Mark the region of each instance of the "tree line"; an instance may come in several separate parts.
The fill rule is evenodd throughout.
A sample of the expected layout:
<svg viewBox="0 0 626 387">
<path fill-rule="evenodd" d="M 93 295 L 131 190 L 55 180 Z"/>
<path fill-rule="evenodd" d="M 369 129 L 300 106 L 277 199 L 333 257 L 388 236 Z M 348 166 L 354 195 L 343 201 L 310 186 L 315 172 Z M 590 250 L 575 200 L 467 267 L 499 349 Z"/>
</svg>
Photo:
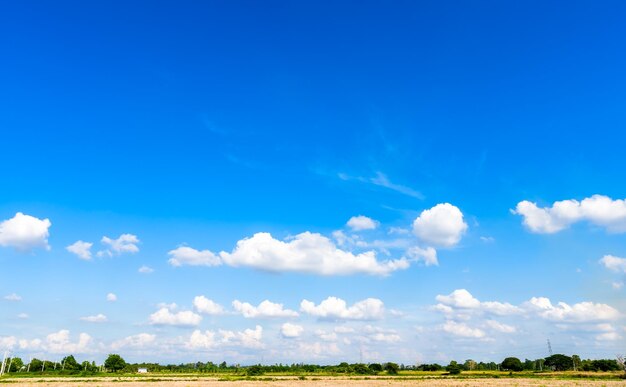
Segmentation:
<svg viewBox="0 0 626 387">
<path fill-rule="evenodd" d="M 25 372 L 67 374 L 93 374 L 106 372 L 125 373 L 136 373 L 140 368 L 155 373 L 231 373 L 252 376 L 267 373 L 291 373 L 295 374 L 312 373 L 324 373 L 374 375 L 384 373 L 392 376 L 403 370 L 422 371 L 439 371 L 457 375 L 463 371 L 508 371 L 512 372 L 529 371 L 605 371 L 626 371 L 623 357 L 619 356 L 615 359 L 582 359 L 577 355 L 569 356 L 561 354 L 555 354 L 548 357 L 533 360 L 527 359 L 523 361 L 515 357 L 507 357 L 501 363 L 489 362 L 479 362 L 469 359 L 464 362 L 451 361 L 448 365 L 432 364 L 407 365 L 390 362 L 382 363 L 352 363 L 343 362 L 336 365 L 324 365 L 296 363 L 292 364 L 256 365 L 241 366 L 237 364 L 202 362 L 163 365 L 158 363 L 127 363 L 119 354 L 110 354 L 101 366 L 89 361 L 78 362 L 73 355 L 66 356 L 59 362 L 46 361 L 34 358 L 28 364 L 18 357 L 8 358 L 3 366 L 5 373 Z"/>
</svg>

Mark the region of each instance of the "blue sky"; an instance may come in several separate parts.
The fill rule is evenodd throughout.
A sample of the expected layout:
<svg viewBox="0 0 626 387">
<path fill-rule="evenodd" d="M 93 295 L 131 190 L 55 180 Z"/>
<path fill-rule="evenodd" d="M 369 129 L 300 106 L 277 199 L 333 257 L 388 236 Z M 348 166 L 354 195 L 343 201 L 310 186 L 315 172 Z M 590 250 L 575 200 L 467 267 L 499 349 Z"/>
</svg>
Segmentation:
<svg viewBox="0 0 626 387">
<path fill-rule="evenodd" d="M 223 359 L 239 363 L 304 361 L 319 362 L 393 360 L 406 363 L 475 359 L 500 361 L 507 355 L 535 358 L 547 355 L 548 337 L 556 351 L 588 357 L 611 357 L 625 347 L 626 206 L 623 153 L 626 49 L 622 2 L 359 2 L 218 2 L 190 2 L 23 2 L 6 5 L 1 15 L 0 110 L 2 188 L 0 194 L 0 347 L 22 356 L 61 357 L 68 353 L 97 361 L 116 351 L 129 359 L 168 362 Z"/>
</svg>

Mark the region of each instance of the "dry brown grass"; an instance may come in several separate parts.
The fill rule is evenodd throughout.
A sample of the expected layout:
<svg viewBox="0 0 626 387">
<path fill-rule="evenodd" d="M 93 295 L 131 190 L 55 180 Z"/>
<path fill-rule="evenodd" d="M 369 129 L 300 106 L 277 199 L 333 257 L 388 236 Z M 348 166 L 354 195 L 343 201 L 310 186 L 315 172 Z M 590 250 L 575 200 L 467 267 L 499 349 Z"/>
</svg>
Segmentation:
<svg viewBox="0 0 626 387">
<path fill-rule="evenodd" d="M 626 386 L 626 381 L 578 380 L 508 378 L 492 379 L 444 379 L 440 378 L 428 379 L 382 378 L 344 378 L 326 377 L 314 378 L 308 377 L 305 381 L 294 377 L 271 378 L 259 380 L 247 380 L 221 381 L 216 378 L 170 377 L 141 378 L 125 377 L 108 378 L 40 378 L 18 379 L 3 379 L 2 382 L 9 383 L 8 386 L 25 387 L 57 387 L 61 386 L 84 387 L 160 387 L 172 386 L 177 387 L 226 386 L 239 387 L 252 387 L 261 386 L 272 387 L 301 386 L 305 387 L 312 386 L 320 387 L 343 386 L 366 386 L 371 387 L 394 386 L 488 387 L 515 386 L 523 387 L 581 386 L 595 386 L 599 387 Z"/>
</svg>

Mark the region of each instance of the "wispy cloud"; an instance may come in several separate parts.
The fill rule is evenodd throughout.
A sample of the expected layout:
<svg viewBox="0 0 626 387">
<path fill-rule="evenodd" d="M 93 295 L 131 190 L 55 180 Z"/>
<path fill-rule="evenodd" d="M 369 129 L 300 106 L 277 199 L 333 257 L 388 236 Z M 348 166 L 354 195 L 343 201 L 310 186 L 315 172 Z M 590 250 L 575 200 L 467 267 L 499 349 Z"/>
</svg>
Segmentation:
<svg viewBox="0 0 626 387">
<path fill-rule="evenodd" d="M 379 171 L 377 171 L 373 177 L 352 176 L 345 173 L 338 173 L 337 175 L 341 180 L 350 181 L 357 181 L 382 187 L 392 190 L 405 195 L 413 197 L 422 200 L 426 197 L 422 193 L 407 186 L 395 183 L 390 180 L 387 175 Z"/>
</svg>

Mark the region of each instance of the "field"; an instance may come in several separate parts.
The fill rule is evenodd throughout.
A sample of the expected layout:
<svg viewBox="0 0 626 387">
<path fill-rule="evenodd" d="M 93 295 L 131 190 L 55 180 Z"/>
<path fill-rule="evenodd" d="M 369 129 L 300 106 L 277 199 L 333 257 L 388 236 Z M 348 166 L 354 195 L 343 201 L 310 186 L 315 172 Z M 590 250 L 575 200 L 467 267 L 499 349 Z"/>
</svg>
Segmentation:
<svg viewBox="0 0 626 387">
<path fill-rule="evenodd" d="M 626 386 L 626 380 L 620 379 L 618 373 L 544 373 L 540 374 L 524 373 L 510 375 L 502 372 L 469 372 L 453 377 L 439 373 L 415 372 L 409 372 L 396 376 L 355 376 L 303 375 L 297 376 L 280 374 L 255 377 L 235 377 L 229 375 L 166 374 L 111 376 L 73 377 L 6 377 L 0 378 L 0 383 L 20 387 L 68 386 L 77 387 L 87 386 L 92 387 L 140 387 L 145 386 L 158 387 L 163 386 L 186 387 L 215 386 L 270 386 L 274 387 L 295 386 L 373 386 L 448 386 L 452 387 L 505 386 L 527 386 L 531 387 L 554 386 Z"/>
</svg>

